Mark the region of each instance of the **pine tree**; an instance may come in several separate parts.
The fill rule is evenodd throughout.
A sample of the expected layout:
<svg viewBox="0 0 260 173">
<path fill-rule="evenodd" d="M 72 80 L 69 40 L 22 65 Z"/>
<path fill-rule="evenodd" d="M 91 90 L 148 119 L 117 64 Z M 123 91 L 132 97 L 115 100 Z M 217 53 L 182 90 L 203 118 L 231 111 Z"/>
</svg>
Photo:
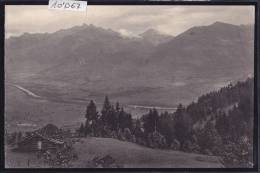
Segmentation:
<svg viewBox="0 0 260 173">
<path fill-rule="evenodd" d="M 169 145 L 173 142 L 174 138 L 174 123 L 172 118 L 172 114 L 169 114 L 168 112 L 164 112 L 166 113 L 161 114 L 160 119 L 159 117 L 158 128 L 159 132 L 164 136 L 168 145 Z"/>
<path fill-rule="evenodd" d="M 118 125 L 120 129 L 123 129 L 124 127 L 125 113 L 123 108 L 120 108 L 118 120 Z"/>
<path fill-rule="evenodd" d="M 92 99 L 87 107 L 87 108 L 86 112 L 85 117 L 88 122 L 90 121 L 97 120 L 98 118 L 98 114 L 96 106 L 93 100 Z"/>
<path fill-rule="evenodd" d="M 110 110 L 109 113 L 107 121 L 108 122 L 108 126 L 109 126 L 111 130 L 116 130 L 117 128 L 117 121 L 116 112 L 114 106 L 112 105 Z"/>
<path fill-rule="evenodd" d="M 109 114 L 111 113 L 111 109 L 112 107 L 109 100 L 108 96 L 106 96 L 104 102 L 103 107 L 101 113 L 101 119 L 103 122 L 103 124 L 108 124 L 109 118 Z"/>
<path fill-rule="evenodd" d="M 198 138 L 198 143 L 200 147 L 204 150 L 208 149 L 209 150 L 215 154 L 219 154 L 219 150 L 221 150 L 222 144 L 222 140 L 215 127 L 213 123 L 212 122 L 208 122 L 205 126 L 203 130 L 199 133 Z"/>
<path fill-rule="evenodd" d="M 108 96 L 106 96 L 104 102 L 103 107 L 101 112 L 103 116 L 103 114 L 105 114 L 109 113 L 110 109 L 111 111 L 111 106 Z"/>
<path fill-rule="evenodd" d="M 228 134 L 229 130 L 229 122 L 228 118 L 225 113 L 219 113 L 221 114 L 217 117 L 216 122 L 216 129 L 221 136 L 224 137 Z"/>
<path fill-rule="evenodd" d="M 97 122 L 98 118 L 98 114 L 96 106 L 93 100 L 92 99 L 87 107 L 86 113 L 85 115 L 86 119 L 85 128 L 85 134 L 92 133 L 94 133 L 95 129 L 95 125 Z"/>
<path fill-rule="evenodd" d="M 115 127 L 116 125 L 115 130 L 118 131 L 119 129 L 119 125 L 120 121 L 119 123 L 120 119 L 119 121 L 120 111 L 120 106 L 119 102 L 116 102 L 115 115 Z"/>
<path fill-rule="evenodd" d="M 185 108 L 181 105 L 183 104 L 179 104 L 175 113 L 174 114 L 174 129 L 175 135 L 177 139 L 181 144 L 181 146 L 182 146 L 185 140 L 190 138 L 191 132 L 191 120 L 190 116 L 186 113 Z"/>
<path fill-rule="evenodd" d="M 131 132 L 133 129 L 132 115 L 128 113 L 124 116 L 126 117 L 125 120 L 125 124 L 124 122 L 125 126 L 124 128 L 128 128 Z"/>
<path fill-rule="evenodd" d="M 150 112 L 143 117 L 144 127 L 145 134 L 148 135 L 148 134 L 153 132 L 157 130 L 158 123 L 159 117 L 157 110 L 155 108 L 151 110 L 148 111 Z"/>
<path fill-rule="evenodd" d="M 139 138 L 137 137 L 141 138 L 140 137 L 142 138 L 143 137 L 143 133 L 141 127 L 142 129 L 141 122 L 138 118 L 135 123 L 135 125 L 134 132 L 133 132 L 136 137 Z"/>
<path fill-rule="evenodd" d="M 120 111 L 120 106 L 119 102 L 116 102 L 116 109 L 115 107 L 117 113 L 118 112 Z"/>
</svg>

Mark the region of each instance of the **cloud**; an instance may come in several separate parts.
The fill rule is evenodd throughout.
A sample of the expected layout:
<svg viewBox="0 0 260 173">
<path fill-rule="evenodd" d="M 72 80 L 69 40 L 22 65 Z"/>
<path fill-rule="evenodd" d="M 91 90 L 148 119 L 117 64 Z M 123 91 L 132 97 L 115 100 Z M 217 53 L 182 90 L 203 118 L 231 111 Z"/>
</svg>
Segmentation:
<svg viewBox="0 0 260 173">
<path fill-rule="evenodd" d="M 124 29 L 119 29 L 118 32 L 123 36 L 132 38 L 130 37 L 139 37 L 139 36 L 132 32 L 128 30 Z"/>
<path fill-rule="evenodd" d="M 87 12 L 62 11 L 56 10 L 49 10 L 46 5 L 34 6 L 25 5 L 13 6 L 6 6 L 6 35 L 18 35 L 27 32 L 35 33 L 50 32 L 54 32 L 58 30 L 72 27 L 76 25 L 82 25 L 83 23 L 95 25 L 106 28 L 110 28 L 126 35 L 135 35 L 149 28 L 153 28 L 165 33 L 176 35 L 194 26 L 204 25 L 208 25 L 216 21 L 220 21 L 238 25 L 243 24 L 252 24 L 254 21 L 254 6 L 179 6 L 181 5 L 173 6 L 93 6 L 88 6 Z"/>
</svg>

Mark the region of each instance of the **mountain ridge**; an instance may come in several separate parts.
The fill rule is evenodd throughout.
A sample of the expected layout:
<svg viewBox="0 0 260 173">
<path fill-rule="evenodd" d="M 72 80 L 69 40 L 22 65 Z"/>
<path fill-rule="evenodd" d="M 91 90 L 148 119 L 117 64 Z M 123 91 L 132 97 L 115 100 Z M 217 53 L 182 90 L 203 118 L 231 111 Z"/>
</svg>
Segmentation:
<svg viewBox="0 0 260 173">
<path fill-rule="evenodd" d="M 5 48 L 6 52 L 6 59 L 5 63 L 6 71 L 6 79 L 26 84 L 30 87 L 41 86 L 53 88 L 62 86 L 61 91 L 65 95 L 69 93 L 77 95 L 93 95 L 94 92 L 101 97 L 107 94 L 119 98 L 124 97 L 127 92 L 129 99 L 135 97 L 137 93 L 141 92 L 143 99 L 134 100 L 140 104 L 146 103 L 152 101 L 152 106 L 161 102 L 165 103 L 171 100 L 177 100 L 181 101 L 194 98 L 202 93 L 211 89 L 217 84 L 232 80 L 237 80 L 244 77 L 253 72 L 253 39 L 250 27 L 226 24 L 219 22 L 212 24 L 213 25 L 193 27 L 174 37 L 171 36 L 168 41 L 155 44 L 147 39 L 125 38 L 115 31 L 91 25 L 76 26 L 72 28 L 59 31 L 49 34 L 26 34 L 21 37 L 7 39 Z M 88 92 L 84 94 L 78 91 L 87 88 Z M 125 95 L 119 96 L 118 92 Z M 200 84 L 204 87 L 199 89 Z M 158 100 L 156 103 L 152 100 Z"/>
</svg>

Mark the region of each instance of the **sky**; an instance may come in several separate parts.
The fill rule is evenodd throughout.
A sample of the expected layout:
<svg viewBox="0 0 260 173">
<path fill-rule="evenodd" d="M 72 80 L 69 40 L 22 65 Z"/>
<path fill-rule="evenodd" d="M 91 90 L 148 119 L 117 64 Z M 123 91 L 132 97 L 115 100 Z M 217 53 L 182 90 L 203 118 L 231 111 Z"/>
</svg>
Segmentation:
<svg viewBox="0 0 260 173">
<path fill-rule="evenodd" d="M 26 32 L 29 33 L 49 33 L 79 25 L 86 24 L 92 24 L 100 27 L 107 28 L 117 31 L 126 36 L 135 36 L 143 32 L 148 29 L 155 29 L 163 33 L 175 36 L 194 26 L 209 25 L 217 21 L 238 25 L 245 24 L 254 24 L 254 6 L 182 6 L 178 5 L 166 6 L 102 6 L 95 6 L 89 5 L 86 12 L 67 11 L 53 10 L 49 10 L 47 5 L 21 5 L 17 6 L 13 5 L 6 5 L 5 24 L 5 29 L 6 37 L 21 35 Z"/>
</svg>

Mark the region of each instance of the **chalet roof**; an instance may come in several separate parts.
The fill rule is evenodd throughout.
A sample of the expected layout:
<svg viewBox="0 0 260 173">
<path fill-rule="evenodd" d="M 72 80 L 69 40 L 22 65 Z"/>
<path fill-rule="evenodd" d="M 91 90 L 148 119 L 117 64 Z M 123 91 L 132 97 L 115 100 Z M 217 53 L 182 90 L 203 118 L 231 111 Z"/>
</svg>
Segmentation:
<svg viewBox="0 0 260 173">
<path fill-rule="evenodd" d="M 44 136 L 51 137 L 49 136 L 58 135 L 61 133 L 60 129 L 56 126 L 52 124 L 47 124 L 47 125 L 35 131 L 36 132 Z"/>
<path fill-rule="evenodd" d="M 21 140 L 21 141 L 17 143 L 20 144 L 24 142 L 29 141 L 33 138 L 35 137 L 39 137 L 52 143 L 60 145 L 64 144 L 64 141 L 61 139 L 63 138 L 61 130 L 56 126 L 52 124 L 47 124 L 47 125 L 39 129 L 29 133 L 29 135 L 25 138 Z"/>
<path fill-rule="evenodd" d="M 51 138 L 43 135 L 37 132 L 33 132 L 31 135 L 23 139 L 22 141 L 18 142 L 18 144 L 23 142 L 31 140 L 33 138 L 38 136 L 39 137 L 50 142 L 60 145 L 64 144 L 65 142 L 61 140 Z"/>
<path fill-rule="evenodd" d="M 36 132 L 35 133 L 35 134 L 41 137 L 46 140 L 47 140 L 56 144 L 64 144 L 64 141 L 59 140 L 47 137 L 40 134 Z"/>
</svg>

